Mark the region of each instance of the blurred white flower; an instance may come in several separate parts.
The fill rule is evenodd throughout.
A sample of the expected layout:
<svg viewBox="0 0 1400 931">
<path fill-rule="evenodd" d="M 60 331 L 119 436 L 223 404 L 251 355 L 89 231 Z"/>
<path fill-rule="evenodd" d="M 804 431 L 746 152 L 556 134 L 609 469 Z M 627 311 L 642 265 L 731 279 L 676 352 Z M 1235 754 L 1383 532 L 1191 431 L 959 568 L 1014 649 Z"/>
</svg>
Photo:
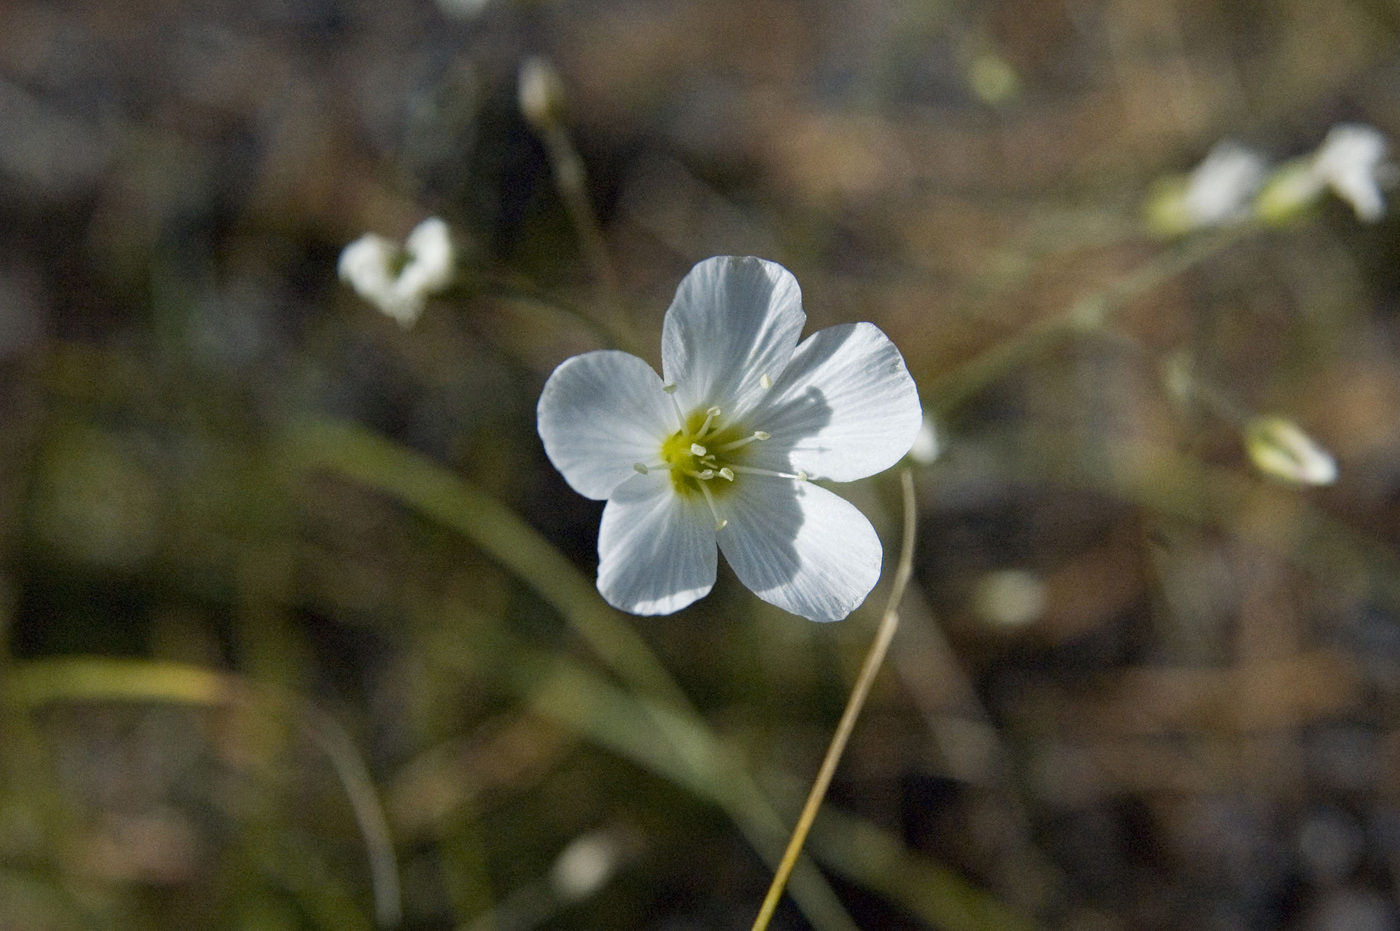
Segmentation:
<svg viewBox="0 0 1400 931">
<path fill-rule="evenodd" d="M 1158 182 L 1145 205 L 1148 220 L 1159 233 L 1176 235 L 1246 219 L 1250 213 L 1253 199 L 1263 185 L 1267 174 L 1267 165 L 1262 155 L 1228 140 L 1218 143 L 1189 175 L 1167 177 Z"/>
<path fill-rule="evenodd" d="M 972 608 L 980 619 L 993 627 L 1016 628 L 1027 626 L 1044 616 L 1048 602 L 1047 586 L 1039 576 L 1027 570 L 1017 569 L 1003 569 L 985 573 L 976 581 L 971 598 Z"/>
<path fill-rule="evenodd" d="M 1267 475 L 1291 484 L 1310 485 L 1329 485 L 1336 481 L 1339 472 L 1334 457 L 1317 443 L 1292 421 L 1279 416 L 1260 416 L 1252 419 L 1245 425 L 1245 444 L 1247 453 L 1256 467 Z"/>
<path fill-rule="evenodd" d="M 623 848 L 615 834 L 606 830 L 598 830 L 577 837 L 568 844 L 555 860 L 550 875 L 551 883 L 558 897 L 567 902 L 585 899 L 603 886 L 615 872 L 624 854 Z"/>
<path fill-rule="evenodd" d="M 1367 125 L 1344 123 L 1333 127 L 1317 150 L 1310 156 L 1293 160 L 1276 170 L 1257 199 L 1257 210 L 1263 218 L 1276 222 L 1289 220 L 1317 201 L 1328 188 L 1351 205 L 1359 220 L 1373 223 L 1384 214 L 1385 205 L 1380 182 L 1395 169 L 1386 161 L 1387 141 L 1379 131 Z"/>
<path fill-rule="evenodd" d="M 751 257 L 717 257 L 700 262 L 683 280 L 663 322 L 663 379 L 644 360 L 620 351 L 594 351 L 564 361 L 549 378 L 538 403 L 538 427 L 546 452 L 574 491 L 606 503 L 600 527 L 598 589 L 611 605 L 638 614 L 666 614 L 681 609 L 709 592 L 717 576 L 717 545 L 741 581 L 764 601 L 813 620 L 839 620 L 860 604 L 878 579 L 882 557 L 880 542 L 868 520 L 853 505 L 807 479 L 856 480 L 889 468 L 909 451 L 922 420 L 916 388 L 895 345 L 870 322 L 832 326 L 798 342 L 805 319 L 797 282 L 782 265 Z"/>
<path fill-rule="evenodd" d="M 1373 223 L 1383 215 L 1385 206 L 1378 181 L 1378 174 L 1385 163 L 1387 145 L 1384 135 L 1369 125 L 1348 123 L 1335 125 L 1328 133 L 1313 159 L 1312 172 L 1319 182 L 1328 186 L 1340 197 L 1352 206 L 1359 220 Z"/>
<path fill-rule="evenodd" d="M 402 246 L 382 236 L 369 233 L 349 245 L 342 251 L 338 264 L 338 276 L 353 288 L 359 295 L 405 327 L 412 325 L 421 313 L 429 297 L 447 288 L 452 282 L 456 267 L 456 250 L 447 224 L 434 216 L 423 221 L 411 232 Z"/>
<path fill-rule="evenodd" d="M 1183 203 L 1189 219 L 1197 227 L 1215 226 L 1244 218 L 1248 213 L 1250 203 L 1263 184 L 1268 169 L 1262 155 L 1230 141 L 1222 141 L 1216 145 L 1190 175 Z"/>
</svg>

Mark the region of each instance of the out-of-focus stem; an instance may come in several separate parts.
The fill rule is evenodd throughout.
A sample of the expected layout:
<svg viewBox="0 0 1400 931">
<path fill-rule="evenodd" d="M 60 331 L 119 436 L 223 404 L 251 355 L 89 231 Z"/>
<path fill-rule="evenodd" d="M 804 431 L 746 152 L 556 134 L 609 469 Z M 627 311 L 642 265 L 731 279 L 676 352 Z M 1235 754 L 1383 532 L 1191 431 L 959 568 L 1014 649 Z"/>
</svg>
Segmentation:
<svg viewBox="0 0 1400 931">
<path fill-rule="evenodd" d="M 588 195 L 586 170 L 564 120 L 564 90 L 559 75 L 547 59 L 536 57 L 523 62 L 519 75 L 519 100 L 521 111 L 541 139 L 552 167 L 556 186 L 579 240 L 579 245 L 595 281 L 598 302 L 607 317 L 615 318 L 620 310 L 618 282 L 593 205 Z M 621 321 L 609 319 L 608 324 L 615 325 Z"/>
<path fill-rule="evenodd" d="M 938 377 L 921 382 L 926 411 L 944 422 L 961 406 L 1011 371 L 1017 365 L 1080 334 L 1099 331 L 1107 327 L 1114 315 L 1135 298 L 1151 291 L 1200 262 L 1218 253 L 1258 228 L 1244 223 L 1188 239 L 1158 254 L 1118 281 L 1104 289 L 1081 299 L 1064 312 L 1048 318 Z"/>
</svg>

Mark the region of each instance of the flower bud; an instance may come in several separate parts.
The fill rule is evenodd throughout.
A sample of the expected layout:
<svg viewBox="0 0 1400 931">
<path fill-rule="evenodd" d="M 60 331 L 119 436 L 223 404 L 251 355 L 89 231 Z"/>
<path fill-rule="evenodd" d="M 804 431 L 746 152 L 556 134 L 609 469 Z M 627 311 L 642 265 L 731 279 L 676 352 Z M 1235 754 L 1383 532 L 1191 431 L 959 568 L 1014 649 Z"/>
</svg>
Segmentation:
<svg viewBox="0 0 1400 931">
<path fill-rule="evenodd" d="M 1216 145 L 1190 176 L 1165 178 L 1157 184 L 1145 207 L 1149 225 L 1163 235 L 1177 235 L 1195 230 L 1243 220 L 1249 215 L 1251 200 L 1263 184 L 1266 172 L 1264 159 L 1255 152 L 1227 140 Z"/>
<path fill-rule="evenodd" d="M 937 432 L 935 423 L 931 415 L 925 413 L 921 426 L 907 455 L 911 461 L 922 466 L 930 465 L 939 457 L 942 451 L 942 446 Z"/>
<path fill-rule="evenodd" d="M 522 63 L 518 77 L 519 106 L 524 117 L 534 128 L 541 129 L 559 124 L 563 119 L 564 99 L 563 84 L 554 66 L 545 58 L 536 56 L 527 59 Z"/>
<path fill-rule="evenodd" d="M 550 876 L 556 894 L 564 901 L 579 901 L 593 894 L 609 880 L 619 865 L 623 853 L 622 846 L 614 835 L 603 829 L 579 836 L 569 843 L 560 854 L 553 865 Z"/>
<path fill-rule="evenodd" d="M 1295 485 L 1330 485 L 1336 480 L 1338 472 L 1335 458 L 1291 421 L 1279 416 L 1260 416 L 1252 419 L 1245 426 L 1245 444 L 1248 455 L 1258 469 L 1271 477 Z"/>
</svg>

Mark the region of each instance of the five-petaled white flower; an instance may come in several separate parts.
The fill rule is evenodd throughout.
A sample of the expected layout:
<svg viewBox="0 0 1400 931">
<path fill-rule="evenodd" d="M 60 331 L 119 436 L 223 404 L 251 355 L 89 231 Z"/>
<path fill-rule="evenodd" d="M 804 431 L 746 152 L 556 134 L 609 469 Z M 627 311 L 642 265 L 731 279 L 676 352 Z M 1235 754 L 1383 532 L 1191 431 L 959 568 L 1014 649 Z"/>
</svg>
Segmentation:
<svg viewBox="0 0 1400 931">
<path fill-rule="evenodd" d="M 377 234 L 366 234 L 344 248 L 338 262 L 338 276 L 354 288 L 358 294 L 405 327 L 412 325 L 421 313 L 429 297 L 446 289 L 452 282 L 456 268 L 456 251 L 448 225 L 439 218 L 429 217 L 413 229 L 402 246 Z"/>
<path fill-rule="evenodd" d="M 797 281 L 782 265 L 751 257 L 717 257 L 700 262 L 683 280 L 663 322 L 662 377 L 635 355 L 607 349 L 566 359 L 549 377 L 538 403 L 538 429 L 549 458 L 576 492 L 606 502 L 599 534 L 598 590 L 613 606 L 638 614 L 673 613 L 710 592 L 717 574 L 717 545 L 741 581 L 765 601 L 812 620 L 838 620 L 859 606 L 880 576 L 881 545 L 869 521 L 853 505 L 809 480 L 852 481 L 894 465 L 913 445 L 922 417 L 916 388 L 895 345 L 872 323 L 838 324 L 798 342 L 805 320 Z"/>
</svg>

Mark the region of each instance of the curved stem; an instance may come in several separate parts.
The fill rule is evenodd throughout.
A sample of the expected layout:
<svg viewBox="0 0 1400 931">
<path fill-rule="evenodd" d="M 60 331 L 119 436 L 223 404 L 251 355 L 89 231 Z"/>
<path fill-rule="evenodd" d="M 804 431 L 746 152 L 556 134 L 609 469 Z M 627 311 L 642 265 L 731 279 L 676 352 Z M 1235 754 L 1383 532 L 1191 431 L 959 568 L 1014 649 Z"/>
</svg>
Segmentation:
<svg viewBox="0 0 1400 931">
<path fill-rule="evenodd" d="M 901 471 L 904 526 L 901 553 L 888 601 L 873 643 L 865 659 L 856 682 L 783 857 L 751 931 L 765 931 L 780 899 L 820 807 L 841 757 L 898 625 L 897 609 L 911 575 L 915 533 L 915 499 L 911 472 L 907 468 Z"/>
</svg>

